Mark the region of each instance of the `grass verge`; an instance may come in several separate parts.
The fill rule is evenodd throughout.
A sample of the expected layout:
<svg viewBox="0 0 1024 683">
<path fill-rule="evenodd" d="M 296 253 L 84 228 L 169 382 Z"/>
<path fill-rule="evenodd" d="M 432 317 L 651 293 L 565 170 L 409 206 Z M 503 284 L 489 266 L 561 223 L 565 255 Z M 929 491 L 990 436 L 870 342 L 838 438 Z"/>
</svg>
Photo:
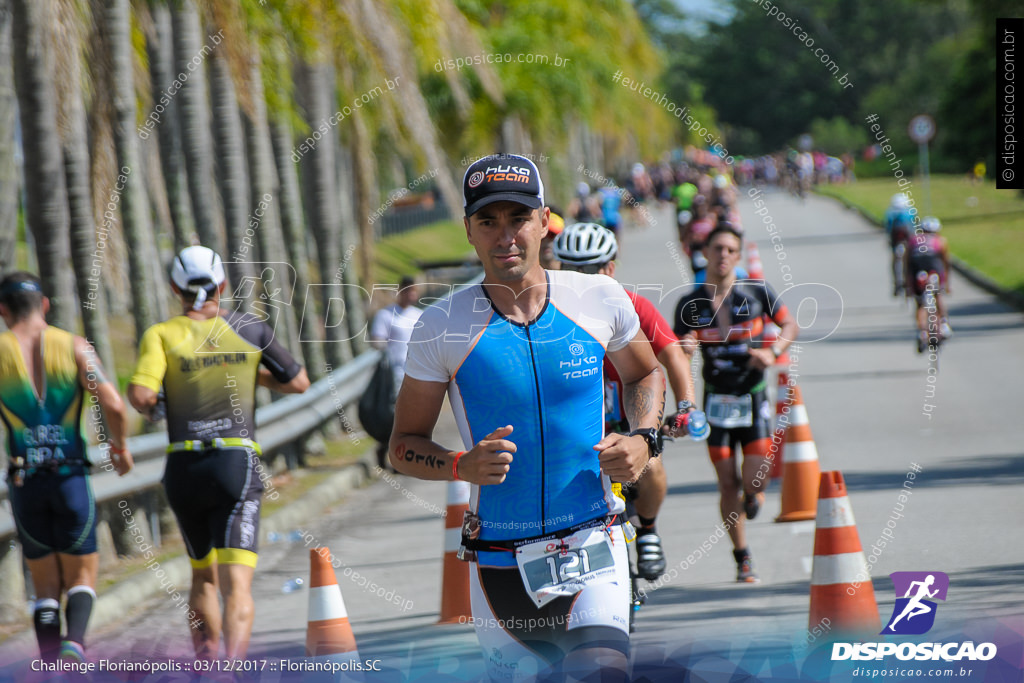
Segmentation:
<svg viewBox="0 0 1024 683">
<path fill-rule="evenodd" d="M 932 176 L 930 183 L 931 215 L 937 216 L 943 223 L 942 233 L 947 239 L 954 255 L 1001 286 L 1024 297 L 1024 263 L 1020 256 L 1024 251 L 1024 202 L 1018 193 L 995 189 L 994 182 L 986 181 L 980 184 L 971 184 L 961 176 L 940 176 Z M 817 190 L 819 194 L 836 197 L 858 208 L 880 225 L 891 197 L 900 190 L 893 178 L 874 178 L 847 185 L 820 186 Z M 907 188 L 922 216 L 929 212 L 925 189 L 918 178 Z"/>
</svg>

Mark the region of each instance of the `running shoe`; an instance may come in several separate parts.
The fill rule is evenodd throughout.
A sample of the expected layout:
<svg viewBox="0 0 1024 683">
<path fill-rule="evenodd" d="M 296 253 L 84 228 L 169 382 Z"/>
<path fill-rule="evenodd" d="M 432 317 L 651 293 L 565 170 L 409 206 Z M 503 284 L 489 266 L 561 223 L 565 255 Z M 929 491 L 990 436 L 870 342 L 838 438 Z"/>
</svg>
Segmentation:
<svg viewBox="0 0 1024 683">
<path fill-rule="evenodd" d="M 749 555 L 738 563 L 737 578 L 737 582 L 746 583 L 757 583 L 761 581 L 757 573 L 754 569 L 752 559 Z"/>
<path fill-rule="evenodd" d="M 646 580 L 651 581 L 655 580 L 665 573 L 666 565 L 666 560 L 659 536 L 655 533 L 651 532 L 638 536 L 636 542 L 638 559 L 637 560 L 637 570 L 639 575 Z"/>
<path fill-rule="evenodd" d="M 940 323 L 940 333 L 942 337 L 947 339 L 953 337 L 953 332 L 951 328 L 946 319 L 942 319 Z"/>
<path fill-rule="evenodd" d="M 63 640 L 61 644 L 61 650 L 58 658 L 63 661 L 76 662 L 83 662 L 85 659 L 83 647 L 79 644 L 72 641 Z"/>
<path fill-rule="evenodd" d="M 761 506 L 761 500 L 757 493 L 753 494 L 745 492 L 743 498 L 743 505 L 745 514 L 747 519 L 752 520 L 757 516 Z"/>
</svg>

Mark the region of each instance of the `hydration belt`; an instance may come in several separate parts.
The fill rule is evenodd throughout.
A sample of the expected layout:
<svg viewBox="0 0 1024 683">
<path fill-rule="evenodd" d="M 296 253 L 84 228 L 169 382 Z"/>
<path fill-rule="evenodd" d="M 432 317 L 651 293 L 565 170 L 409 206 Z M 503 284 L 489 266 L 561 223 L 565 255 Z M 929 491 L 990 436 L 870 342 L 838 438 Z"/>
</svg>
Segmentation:
<svg viewBox="0 0 1024 683">
<path fill-rule="evenodd" d="M 225 438 L 216 438 L 208 441 L 198 440 L 189 440 L 170 443 L 166 449 L 166 453 L 181 452 L 199 452 L 212 449 L 229 448 L 248 448 L 254 450 L 258 455 L 262 455 L 262 450 L 259 444 L 252 440 L 246 438 L 230 437 Z"/>
<path fill-rule="evenodd" d="M 464 520 L 461 551 L 514 551 L 521 546 L 543 540 L 557 540 L 573 534 L 582 529 L 604 526 L 609 526 L 614 523 L 618 515 L 613 514 L 579 523 L 564 529 L 550 533 L 522 539 L 494 540 L 485 540 L 477 538 L 471 538 L 467 531 L 466 522 L 479 524 L 479 517 L 467 511 L 466 518 L 476 518 Z"/>
<path fill-rule="evenodd" d="M 8 468 L 9 477 L 13 484 L 20 487 L 26 478 L 38 473 L 49 473 L 64 476 L 75 474 L 86 473 L 91 464 L 88 460 L 81 458 L 58 461 L 50 459 L 30 467 L 26 467 L 24 458 L 19 456 L 11 458 Z"/>
</svg>

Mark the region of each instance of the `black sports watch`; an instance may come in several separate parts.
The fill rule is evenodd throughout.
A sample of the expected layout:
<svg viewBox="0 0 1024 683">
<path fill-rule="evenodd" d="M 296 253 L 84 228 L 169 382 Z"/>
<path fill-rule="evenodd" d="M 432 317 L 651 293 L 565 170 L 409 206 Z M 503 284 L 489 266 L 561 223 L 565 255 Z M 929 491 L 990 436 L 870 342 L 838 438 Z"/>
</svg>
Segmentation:
<svg viewBox="0 0 1024 683">
<path fill-rule="evenodd" d="M 639 435 L 647 442 L 649 450 L 649 458 L 659 457 L 662 452 L 662 447 L 658 435 L 658 430 L 653 428 L 632 430 L 627 436 L 634 436 Z"/>
<path fill-rule="evenodd" d="M 677 411 L 681 413 L 682 412 L 687 412 L 691 410 L 695 410 L 696 406 L 689 400 L 684 399 L 677 402 Z"/>
</svg>

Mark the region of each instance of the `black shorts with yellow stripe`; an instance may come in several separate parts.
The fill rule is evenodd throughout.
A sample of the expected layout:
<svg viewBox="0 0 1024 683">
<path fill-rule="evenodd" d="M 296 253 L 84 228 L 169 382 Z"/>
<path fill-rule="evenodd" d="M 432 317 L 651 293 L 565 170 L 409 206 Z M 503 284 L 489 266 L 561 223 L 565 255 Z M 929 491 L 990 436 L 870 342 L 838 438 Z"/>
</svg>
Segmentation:
<svg viewBox="0 0 1024 683">
<path fill-rule="evenodd" d="M 259 456 L 254 449 L 240 447 L 236 448 L 211 448 L 201 451 L 168 453 L 163 482 L 169 503 L 177 519 L 193 568 L 204 568 L 214 564 L 239 564 L 255 567 L 257 559 L 260 512 L 263 484 L 259 476 Z"/>
</svg>

